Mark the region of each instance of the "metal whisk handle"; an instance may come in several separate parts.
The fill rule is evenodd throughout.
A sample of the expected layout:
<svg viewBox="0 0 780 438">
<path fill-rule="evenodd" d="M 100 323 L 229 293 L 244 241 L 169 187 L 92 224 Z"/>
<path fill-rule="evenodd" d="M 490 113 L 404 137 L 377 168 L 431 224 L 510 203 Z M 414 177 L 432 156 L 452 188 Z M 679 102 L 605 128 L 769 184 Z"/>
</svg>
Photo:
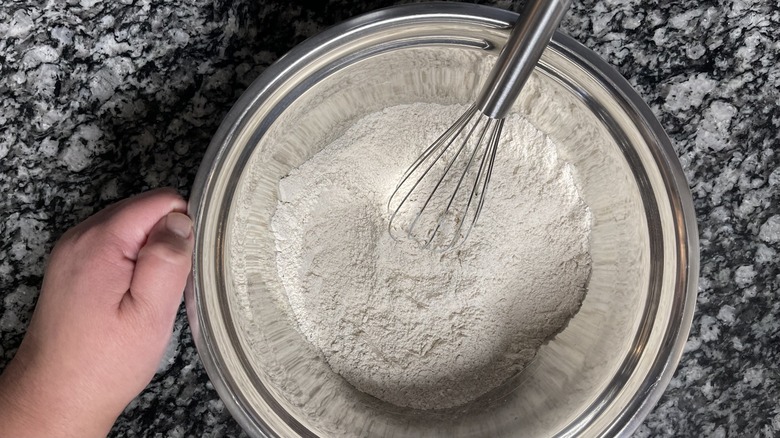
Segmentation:
<svg viewBox="0 0 780 438">
<path fill-rule="evenodd" d="M 477 108 L 484 114 L 495 119 L 503 119 L 513 104 L 549 42 L 568 8 L 571 0 L 529 0 L 518 20 L 513 27 L 509 37 L 481 91 L 476 103 Z"/>
</svg>

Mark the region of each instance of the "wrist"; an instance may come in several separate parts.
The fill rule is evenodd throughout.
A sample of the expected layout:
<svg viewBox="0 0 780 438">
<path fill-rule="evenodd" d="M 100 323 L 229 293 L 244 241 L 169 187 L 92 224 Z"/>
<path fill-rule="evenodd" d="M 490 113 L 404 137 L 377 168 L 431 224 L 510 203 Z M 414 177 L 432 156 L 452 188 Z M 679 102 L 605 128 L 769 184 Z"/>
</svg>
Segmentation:
<svg viewBox="0 0 780 438">
<path fill-rule="evenodd" d="M 52 437 L 77 437 L 92 438 L 105 437 L 109 431 L 118 414 L 95 411 L 86 406 L 80 406 L 74 400 L 67 386 L 47 376 L 38 370 L 24 354 L 17 354 L 0 377 L 0 436 L 23 438 Z"/>
</svg>

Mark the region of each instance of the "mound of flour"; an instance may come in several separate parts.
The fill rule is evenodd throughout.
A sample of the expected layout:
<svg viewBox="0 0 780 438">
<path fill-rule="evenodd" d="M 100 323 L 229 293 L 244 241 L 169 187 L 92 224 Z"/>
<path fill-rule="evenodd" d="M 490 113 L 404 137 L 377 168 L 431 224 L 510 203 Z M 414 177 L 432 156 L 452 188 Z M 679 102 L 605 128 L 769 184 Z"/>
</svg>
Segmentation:
<svg viewBox="0 0 780 438">
<path fill-rule="evenodd" d="M 484 211 L 470 237 L 458 250 L 444 254 L 420 249 L 413 243 L 393 240 L 387 232 L 387 199 L 407 165 L 466 109 L 462 107 L 419 103 L 390 108 L 359 119 L 345 134 L 279 181 L 279 203 L 271 224 L 276 239 L 278 272 L 299 330 L 321 353 L 332 369 L 361 391 L 396 405 L 422 409 L 439 409 L 460 405 L 479 397 L 519 372 L 531 361 L 541 345 L 563 329 L 581 305 L 590 271 L 589 238 L 591 219 L 589 210 L 579 196 L 571 167 L 558 157 L 554 143 L 517 115 L 507 119 Z"/>
</svg>

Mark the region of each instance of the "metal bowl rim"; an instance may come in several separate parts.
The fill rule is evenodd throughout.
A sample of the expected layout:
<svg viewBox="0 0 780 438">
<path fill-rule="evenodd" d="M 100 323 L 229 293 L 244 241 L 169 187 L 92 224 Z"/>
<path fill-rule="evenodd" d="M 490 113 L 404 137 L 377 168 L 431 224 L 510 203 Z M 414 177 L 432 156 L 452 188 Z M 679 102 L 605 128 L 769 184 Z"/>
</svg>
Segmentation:
<svg viewBox="0 0 780 438">
<path fill-rule="evenodd" d="M 684 294 L 676 294 L 671 321 L 679 323 L 667 333 L 660 357 L 666 359 L 655 364 L 646 382 L 647 387 L 631 400 L 633 409 L 623 410 L 610 429 L 620 436 L 628 436 L 638 427 L 660 398 L 671 379 L 682 354 L 693 317 L 698 277 L 698 236 L 692 197 L 680 163 L 668 137 L 648 106 L 618 71 L 592 51 L 561 32 L 556 32 L 550 45 L 564 52 L 574 61 L 586 65 L 601 76 L 630 108 L 655 138 L 656 158 L 660 168 L 666 171 L 666 187 L 679 215 L 675 219 L 681 265 L 677 283 L 684 289 Z M 234 145 L 231 140 L 252 107 L 275 85 L 295 72 L 296 66 L 306 62 L 356 32 L 392 22 L 450 18 L 496 27 L 510 27 L 518 17 L 516 13 L 488 6 L 458 3 L 433 2 L 389 7 L 352 18 L 330 28 L 302 42 L 264 71 L 246 90 L 225 117 L 211 141 L 196 175 L 188 203 L 188 213 L 194 219 L 196 236 L 204 234 L 202 214 L 209 204 L 212 178 L 220 170 L 221 158 Z M 268 425 L 258 421 L 242 406 L 247 402 L 225 382 L 229 377 L 213 344 L 207 315 L 203 314 L 200 299 L 202 289 L 199 260 L 204 251 L 196 239 L 192 274 L 185 291 L 186 310 L 196 348 L 213 386 L 231 414 L 246 432 L 258 436 L 275 436 Z"/>
</svg>

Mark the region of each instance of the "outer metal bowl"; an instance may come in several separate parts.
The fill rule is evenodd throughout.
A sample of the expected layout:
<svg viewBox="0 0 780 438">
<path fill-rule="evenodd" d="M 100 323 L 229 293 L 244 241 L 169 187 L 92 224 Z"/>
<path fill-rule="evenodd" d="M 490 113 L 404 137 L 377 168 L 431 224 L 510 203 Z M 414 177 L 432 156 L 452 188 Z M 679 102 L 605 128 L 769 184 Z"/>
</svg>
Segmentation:
<svg viewBox="0 0 780 438">
<path fill-rule="evenodd" d="M 391 68 L 384 76 L 375 62 L 388 62 L 413 76 L 416 61 L 424 71 L 430 50 L 467 50 L 477 63 L 494 58 L 516 17 L 514 13 L 477 5 L 449 3 L 394 7 L 358 17 L 328 30 L 296 47 L 258 78 L 230 111 L 211 143 L 192 190 L 189 211 L 195 222 L 196 243 L 192 280 L 186 292 L 187 311 L 197 347 L 212 382 L 233 416 L 251 436 L 294 436 L 349 435 L 372 436 L 626 436 L 635 430 L 657 401 L 672 376 L 688 334 L 694 308 L 698 267 L 698 243 L 690 191 L 669 140 L 645 103 L 612 67 L 572 39 L 557 33 L 537 69 L 531 88 L 556 95 L 556 104 L 536 108 L 531 91 L 522 95 L 516 108 L 555 140 L 584 180 L 583 195 L 594 213 L 593 249 L 594 267 L 584 306 L 560 335 L 544 347 L 530 367 L 505 387 L 461 409 L 430 413 L 400 410 L 351 390 L 312 356 L 269 297 L 276 284 L 265 222 L 275 203 L 275 185 L 279 178 L 323 146 L 338 130 L 337 125 L 369 111 L 410 99 Z M 468 103 L 478 86 L 478 77 L 473 82 L 420 94 L 420 100 Z M 327 100 L 336 98 L 353 99 L 355 115 L 328 111 Z M 303 125 L 307 130 L 299 148 L 285 139 Z M 246 209 L 246 200 L 259 196 L 265 209 Z M 430 70 L 435 74 L 459 68 L 444 62 Z M 258 309 L 255 314 L 246 310 L 246 302 Z M 285 393 L 280 382 L 296 387 Z"/>
</svg>

